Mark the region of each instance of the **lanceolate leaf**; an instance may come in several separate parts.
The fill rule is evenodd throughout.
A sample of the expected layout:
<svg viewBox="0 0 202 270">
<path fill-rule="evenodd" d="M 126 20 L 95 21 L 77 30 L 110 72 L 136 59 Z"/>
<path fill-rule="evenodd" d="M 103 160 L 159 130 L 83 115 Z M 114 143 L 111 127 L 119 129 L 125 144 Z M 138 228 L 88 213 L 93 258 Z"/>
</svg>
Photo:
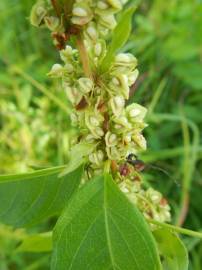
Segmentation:
<svg viewBox="0 0 202 270">
<path fill-rule="evenodd" d="M 53 245 L 52 270 L 105 270 L 109 269 L 124 270 L 157 270 L 161 269 L 160 261 L 153 237 L 147 225 L 142 216 L 139 212 L 120 191 L 109 175 L 105 177 L 98 177 L 92 180 L 76 193 L 72 198 L 63 214 L 57 224 L 53 234 Z"/>
<path fill-rule="evenodd" d="M 120 48 L 124 46 L 128 39 L 130 34 L 132 25 L 131 24 L 132 16 L 136 8 L 137 7 L 130 7 L 124 12 L 120 20 L 113 33 L 112 40 L 110 44 L 106 55 L 101 65 L 101 72 L 103 73 L 107 71 L 111 64 L 115 55 Z"/>
<path fill-rule="evenodd" d="M 50 252 L 52 249 L 52 232 L 47 232 L 45 233 L 35 234 L 27 236 L 23 241 L 16 251 L 19 252 L 32 252 L 36 253 L 43 252 Z"/>
<path fill-rule="evenodd" d="M 187 270 L 188 268 L 188 255 L 186 249 L 184 245 L 178 236 L 174 233 L 167 229 L 159 229 L 155 231 L 154 230 L 154 235 L 158 244 L 159 251 L 162 258 L 163 269 L 166 270 Z"/>
<path fill-rule="evenodd" d="M 54 168 L 39 170 L 33 173 L 23 174 L 18 175 L 0 176 L 0 222 L 18 227 L 31 225 L 37 223 L 50 216 L 60 213 L 73 193 L 78 187 L 81 177 L 83 171 L 81 167 L 75 171 L 61 178 L 58 177 L 58 173 L 62 170 L 63 166 Z"/>
</svg>

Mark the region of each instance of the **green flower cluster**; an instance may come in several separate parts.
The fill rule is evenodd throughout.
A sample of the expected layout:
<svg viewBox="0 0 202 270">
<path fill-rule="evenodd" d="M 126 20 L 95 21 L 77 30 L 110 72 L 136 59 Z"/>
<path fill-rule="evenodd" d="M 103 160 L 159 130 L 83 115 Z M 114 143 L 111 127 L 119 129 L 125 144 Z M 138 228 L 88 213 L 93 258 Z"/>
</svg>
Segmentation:
<svg viewBox="0 0 202 270">
<path fill-rule="evenodd" d="M 146 149 L 146 141 L 142 133 L 143 130 L 146 126 L 144 119 L 147 111 L 146 108 L 136 103 L 126 106 L 126 102 L 129 98 L 130 92 L 130 88 L 135 82 L 138 76 L 137 64 L 137 60 L 131 53 L 120 53 L 115 56 L 107 72 L 100 72 L 100 67 L 107 52 L 104 36 L 115 27 L 116 23 L 114 14 L 121 9 L 126 0 L 97 0 L 99 1 L 88 0 L 84 1 L 76 0 L 72 6 L 71 16 L 69 18 L 71 24 L 79 27 L 80 31 L 79 35 L 82 39 L 83 52 L 74 48 L 67 46 L 59 52 L 63 64 L 54 64 L 48 75 L 54 78 L 62 78 L 62 86 L 67 95 L 68 99 L 72 105 L 72 110 L 71 119 L 74 126 L 78 127 L 79 133 L 72 144 L 89 144 L 94 146 L 92 151 L 87 157 L 86 180 L 97 174 L 103 173 L 103 171 L 111 172 L 120 189 L 127 195 L 132 202 L 136 204 L 146 217 L 151 217 L 161 221 L 169 221 L 170 217 L 170 208 L 160 193 L 152 189 L 144 190 L 137 169 L 126 161 L 129 154 L 134 154 Z M 90 74 L 85 73 L 84 62 L 81 53 L 84 53 L 89 63 Z M 46 24 L 47 20 L 43 19 Z M 40 3 L 46 1 L 41 0 Z"/>
<path fill-rule="evenodd" d="M 130 86 L 135 83 L 138 73 L 136 68 L 137 64 L 137 60 L 133 55 L 120 53 L 116 56 L 109 72 L 98 77 L 90 78 L 85 77 L 79 60 L 78 51 L 68 46 L 60 52 L 61 59 L 64 61 L 64 65 L 55 64 L 50 71 L 49 76 L 62 78 L 63 87 L 68 97 L 74 108 L 71 118 L 74 125 L 78 127 L 81 132 L 79 135 L 79 141 L 91 143 L 95 145 L 95 151 L 89 156 L 89 160 L 94 171 L 102 171 L 107 160 L 115 162 L 117 166 L 124 161 L 129 153 L 137 153 L 137 151 L 146 149 L 146 141 L 142 134 L 142 131 L 146 125 L 143 121 L 147 110 L 139 104 L 134 103 L 125 107 L 125 102 L 129 97 Z M 95 58 L 91 57 L 91 66 L 95 66 L 97 62 Z M 106 49 L 100 54 L 106 55 Z M 89 55 L 92 50 L 89 45 Z M 98 46 L 98 42 L 94 47 Z"/>
<path fill-rule="evenodd" d="M 88 36 L 95 40 L 100 36 L 104 36 L 108 34 L 110 30 L 112 30 L 115 28 L 116 24 L 115 14 L 122 9 L 123 5 L 128 1 L 126 0 L 85 0 L 86 1 L 80 0 L 76 0 L 73 6 L 72 12 L 72 16 L 71 20 L 72 24 L 80 26 L 84 26 L 84 32 L 86 37 Z"/>
<path fill-rule="evenodd" d="M 51 1 L 55 3 L 55 10 L 53 5 L 50 0 L 38 0 L 32 9 L 30 17 L 31 24 L 35 26 L 40 27 L 44 26 L 48 28 L 52 33 L 53 40 L 55 45 L 60 49 L 64 46 L 64 40 L 61 48 L 60 42 L 64 39 L 65 40 L 68 39 L 68 33 L 67 24 L 70 29 L 72 27 L 81 30 L 81 28 L 86 39 L 91 39 L 95 41 L 100 37 L 105 37 L 110 31 L 114 29 L 117 23 L 115 18 L 115 14 L 122 9 L 123 5 L 129 0 L 80 0 L 70 1 L 65 5 L 69 6 L 63 10 L 60 5 L 57 1 Z M 65 11 L 68 10 L 68 14 L 65 14 Z"/>
<path fill-rule="evenodd" d="M 124 179 L 126 180 L 121 182 L 120 181 L 119 186 L 123 193 L 125 193 L 131 202 L 136 204 L 136 205 L 143 214 L 145 218 L 154 219 L 160 222 L 167 222 L 171 221 L 170 207 L 167 202 L 167 200 L 163 197 L 161 193 L 157 191 L 152 188 L 148 188 L 147 190 L 143 189 L 140 181 L 137 178 L 134 182 L 128 179 Z"/>
</svg>

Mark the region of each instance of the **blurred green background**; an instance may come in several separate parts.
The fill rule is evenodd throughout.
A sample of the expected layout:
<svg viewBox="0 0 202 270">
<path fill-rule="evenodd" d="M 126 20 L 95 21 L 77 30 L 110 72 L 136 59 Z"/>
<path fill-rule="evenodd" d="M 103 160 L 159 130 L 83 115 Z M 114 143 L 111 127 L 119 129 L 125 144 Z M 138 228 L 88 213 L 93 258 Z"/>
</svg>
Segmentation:
<svg viewBox="0 0 202 270">
<path fill-rule="evenodd" d="M 139 102 L 148 108 L 147 122 L 149 126 L 145 131 L 145 135 L 148 141 L 148 149 L 141 157 L 146 162 L 154 166 L 144 172 L 145 185 L 151 185 L 159 189 L 168 199 L 172 207 L 173 223 L 179 223 L 182 219 L 183 213 L 189 210 L 183 226 L 195 230 L 202 230 L 202 143 L 201 139 L 202 121 L 202 1 L 196 0 L 172 0 L 168 1 L 160 0 L 128 1 L 139 5 L 133 22 L 133 31 L 124 51 L 129 51 L 135 54 L 139 61 L 140 76 L 136 84 L 131 91 L 131 97 L 129 102 Z M 49 34 L 46 30 L 40 30 L 30 26 L 28 18 L 33 1 L 17 0 L 0 0 L 0 7 L 0 162 L 0 174 L 29 171 L 33 166 L 42 167 L 65 164 L 69 147 L 69 140 L 72 135 L 64 94 L 58 83 L 48 79 L 46 75 L 53 63 L 59 61 L 57 52 L 51 42 Z M 0 224 L 0 270 L 15 269 L 25 270 L 40 269 L 48 269 L 49 254 L 16 254 L 14 250 L 16 245 L 26 232 L 21 230 L 14 230 Z M 197 239 L 182 237 L 190 252 L 190 270 L 202 270 L 202 243 Z M 50 230 L 50 222 L 32 230 Z"/>
</svg>

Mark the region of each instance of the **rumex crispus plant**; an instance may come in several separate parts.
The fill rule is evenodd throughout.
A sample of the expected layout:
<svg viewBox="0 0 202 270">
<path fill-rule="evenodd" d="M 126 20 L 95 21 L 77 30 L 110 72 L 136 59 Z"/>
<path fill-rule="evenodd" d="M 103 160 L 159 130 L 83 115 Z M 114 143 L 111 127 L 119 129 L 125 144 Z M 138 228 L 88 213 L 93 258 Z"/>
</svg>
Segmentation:
<svg viewBox="0 0 202 270">
<path fill-rule="evenodd" d="M 63 166 L 45 169 L 26 174 L 2 176 L 0 180 L 0 222 L 18 227 L 28 227 L 38 224 L 52 216 L 57 216 L 58 220 L 53 231 L 27 237 L 18 249 L 22 251 L 36 251 L 36 241 L 38 252 L 46 252 L 52 250 L 51 268 L 60 270 L 67 269 L 137 269 L 142 270 L 165 269 L 178 270 L 188 269 L 188 260 L 187 251 L 175 231 L 201 236 L 200 234 L 179 228 L 165 223 L 171 221 L 170 208 L 166 200 L 159 191 L 146 187 L 141 177 L 141 171 L 144 165 L 137 157 L 137 153 L 146 149 L 146 141 L 142 133 L 146 125 L 144 121 L 147 109 L 137 103 L 127 104 L 130 94 L 130 88 L 135 82 L 138 75 L 137 60 L 132 54 L 119 52 L 129 37 L 131 26 L 131 19 L 135 8 L 131 6 L 121 13 L 117 22 L 115 17 L 116 13 L 120 12 L 127 1 L 116 0 L 96 1 L 91 0 L 81 1 L 54 1 L 38 0 L 32 8 L 30 19 L 33 25 L 40 27 L 47 27 L 51 32 L 51 36 L 55 45 L 60 50 L 60 57 L 63 64 L 54 64 L 48 75 L 62 80 L 62 88 L 67 96 L 67 105 L 71 106 L 71 121 L 76 131 L 76 135 L 72 138 L 68 164 Z"/>
</svg>

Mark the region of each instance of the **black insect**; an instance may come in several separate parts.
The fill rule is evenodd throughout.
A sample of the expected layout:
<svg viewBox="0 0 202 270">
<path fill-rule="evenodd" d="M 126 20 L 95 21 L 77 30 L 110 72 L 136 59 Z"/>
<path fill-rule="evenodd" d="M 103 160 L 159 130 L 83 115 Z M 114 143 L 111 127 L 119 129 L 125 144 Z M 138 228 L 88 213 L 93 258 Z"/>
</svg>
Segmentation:
<svg viewBox="0 0 202 270">
<path fill-rule="evenodd" d="M 138 159 L 137 155 L 136 155 L 132 153 L 128 155 L 126 159 L 127 163 L 131 164 L 137 172 L 140 172 L 146 169 L 152 169 L 157 170 L 168 176 L 168 177 L 174 181 L 177 186 L 181 186 L 180 185 L 177 181 L 173 179 L 169 173 L 165 170 L 159 167 L 152 164 L 145 164 L 143 160 Z"/>
<path fill-rule="evenodd" d="M 127 160 L 128 163 L 134 166 L 135 170 L 139 172 L 143 171 L 145 169 L 146 165 L 143 161 L 138 159 L 138 158 L 134 153 L 133 155 L 132 153 L 128 155 Z"/>
</svg>

